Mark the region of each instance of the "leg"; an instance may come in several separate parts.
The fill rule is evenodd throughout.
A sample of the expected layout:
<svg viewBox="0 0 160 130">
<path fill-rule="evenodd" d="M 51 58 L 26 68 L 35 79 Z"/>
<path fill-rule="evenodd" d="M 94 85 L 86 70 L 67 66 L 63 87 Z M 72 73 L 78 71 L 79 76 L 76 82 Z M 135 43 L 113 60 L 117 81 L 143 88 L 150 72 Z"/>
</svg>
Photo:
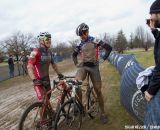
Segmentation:
<svg viewBox="0 0 160 130">
<path fill-rule="evenodd" d="M 23 76 L 24 74 L 24 67 L 22 63 L 22 67 L 21 65 Z"/>
<path fill-rule="evenodd" d="M 79 68 L 76 74 L 75 80 L 82 80 L 83 81 L 86 77 L 87 73 L 85 69 L 83 68 Z M 82 104 L 82 91 L 80 91 L 82 90 L 78 91 L 77 95 L 78 95 L 80 101 Z"/>
<path fill-rule="evenodd" d="M 11 68 L 11 77 L 14 77 L 14 68 Z"/>
<path fill-rule="evenodd" d="M 14 78 L 14 64 L 13 66 L 13 72 L 12 73 Z"/>
<path fill-rule="evenodd" d="M 12 73 L 10 68 L 9 72 L 10 78 L 12 77 Z"/>
<path fill-rule="evenodd" d="M 99 102 L 100 112 L 100 118 L 103 123 L 107 123 L 107 118 L 105 114 L 104 107 L 104 103 L 103 96 L 101 90 L 102 83 L 101 82 L 101 78 L 98 66 L 93 67 L 95 68 L 91 68 L 89 69 L 91 81 L 92 81 L 93 85 L 95 91 Z"/>
<path fill-rule="evenodd" d="M 94 89 L 96 93 L 98 100 L 100 108 L 100 112 L 101 116 L 103 114 L 105 114 L 104 107 L 104 103 L 103 96 L 101 90 L 101 82 L 96 82 L 92 81 L 93 83 Z"/>
</svg>

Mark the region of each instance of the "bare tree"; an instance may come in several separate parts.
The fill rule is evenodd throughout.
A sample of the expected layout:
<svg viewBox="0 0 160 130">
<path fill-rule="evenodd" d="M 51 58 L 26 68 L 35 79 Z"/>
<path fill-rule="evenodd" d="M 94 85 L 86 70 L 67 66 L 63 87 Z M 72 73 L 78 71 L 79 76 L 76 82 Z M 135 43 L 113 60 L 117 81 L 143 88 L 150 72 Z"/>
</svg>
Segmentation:
<svg viewBox="0 0 160 130">
<path fill-rule="evenodd" d="M 134 37 L 133 33 L 131 33 L 130 36 L 129 45 L 130 49 L 133 49 L 134 47 L 133 43 Z"/>
<path fill-rule="evenodd" d="M 80 41 L 79 39 L 75 39 L 77 40 L 68 41 L 73 49 L 77 46 Z"/>
<path fill-rule="evenodd" d="M 16 32 L 18 33 L 15 33 L 9 37 L 7 37 L 4 41 L 3 40 L 1 45 L 7 50 L 8 54 L 11 54 L 15 56 L 17 61 L 20 59 L 21 51 L 24 51 L 25 53 L 29 53 L 28 52 L 30 49 L 31 45 L 35 44 L 36 43 L 35 36 L 34 38 L 33 34 L 29 33 L 28 34 L 24 34 L 20 32 Z"/>
<path fill-rule="evenodd" d="M 114 40 L 114 36 L 112 36 L 108 33 L 104 33 L 104 35 L 102 39 L 103 41 L 111 45 L 113 45 L 115 41 Z"/>
<path fill-rule="evenodd" d="M 0 47 L 0 63 L 3 62 L 4 58 L 4 53 Z"/>
<path fill-rule="evenodd" d="M 71 55 L 73 50 L 72 47 L 67 44 L 68 43 L 63 42 L 62 43 L 58 43 L 56 47 L 52 48 L 52 51 L 58 55 L 62 56 L 64 58 L 69 58 Z"/>
<path fill-rule="evenodd" d="M 36 43 L 35 38 L 33 35 L 34 34 L 28 33 L 29 34 L 24 34 L 20 32 L 17 32 L 12 35 L 8 37 L 4 40 L 1 43 L 1 44 L 3 47 L 4 48 L 5 48 L 8 54 L 11 54 L 15 56 L 16 58 L 17 63 L 18 67 L 19 74 L 20 76 L 20 72 L 19 61 L 21 57 L 21 53 L 23 50 L 25 54 L 26 53 L 27 54 L 30 49 L 31 45 L 32 45 Z"/>
<path fill-rule="evenodd" d="M 145 32 L 142 26 L 138 26 L 136 29 L 136 30 L 135 34 L 140 41 L 140 46 L 138 46 L 143 48 L 144 47 L 145 37 Z"/>
<path fill-rule="evenodd" d="M 153 44 L 153 39 L 151 35 L 149 34 L 151 33 L 146 32 L 145 36 L 146 35 L 144 46 L 145 51 L 149 51 L 148 50 Z"/>
</svg>

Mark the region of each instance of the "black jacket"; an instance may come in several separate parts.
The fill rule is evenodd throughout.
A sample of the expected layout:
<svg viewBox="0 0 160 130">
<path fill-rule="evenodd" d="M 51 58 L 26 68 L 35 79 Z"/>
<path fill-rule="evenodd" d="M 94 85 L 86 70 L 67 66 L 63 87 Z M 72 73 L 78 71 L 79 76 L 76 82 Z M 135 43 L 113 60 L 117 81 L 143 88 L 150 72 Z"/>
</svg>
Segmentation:
<svg viewBox="0 0 160 130">
<path fill-rule="evenodd" d="M 148 90 L 147 90 L 149 94 L 154 95 L 157 93 L 160 88 L 160 31 L 159 31 L 156 29 L 152 31 L 153 34 L 155 38 L 154 53 L 155 64 L 155 68 L 154 68 L 152 76 L 150 82 Z"/>
<path fill-rule="evenodd" d="M 14 65 L 13 58 L 10 57 L 8 60 L 8 64 L 10 65 Z"/>
</svg>

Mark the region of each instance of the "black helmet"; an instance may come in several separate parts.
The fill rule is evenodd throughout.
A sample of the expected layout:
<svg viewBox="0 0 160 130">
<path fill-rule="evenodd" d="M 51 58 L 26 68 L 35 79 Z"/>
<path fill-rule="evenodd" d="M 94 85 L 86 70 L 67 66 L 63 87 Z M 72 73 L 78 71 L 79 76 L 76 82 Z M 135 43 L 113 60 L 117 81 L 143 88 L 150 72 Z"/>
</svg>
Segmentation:
<svg viewBox="0 0 160 130">
<path fill-rule="evenodd" d="M 85 32 L 89 30 L 89 26 L 87 24 L 83 23 L 82 23 L 77 27 L 76 32 L 77 36 L 80 36 Z"/>
<path fill-rule="evenodd" d="M 150 8 L 150 14 L 155 13 L 159 13 L 160 11 L 160 0 L 156 0 L 155 3 L 154 1 Z"/>
</svg>

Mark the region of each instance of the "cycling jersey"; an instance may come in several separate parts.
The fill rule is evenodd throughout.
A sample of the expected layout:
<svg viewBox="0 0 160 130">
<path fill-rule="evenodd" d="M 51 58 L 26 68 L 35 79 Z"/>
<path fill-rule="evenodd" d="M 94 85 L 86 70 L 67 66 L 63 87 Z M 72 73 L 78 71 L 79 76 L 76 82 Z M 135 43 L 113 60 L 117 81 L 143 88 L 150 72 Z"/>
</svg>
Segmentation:
<svg viewBox="0 0 160 130">
<path fill-rule="evenodd" d="M 74 60 L 79 52 L 81 54 L 81 58 L 83 63 L 89 63 L 87 62 L 97 64 L 99 57 L 99 48 L 100 46 L 105 49 L 105 52 L 108 52 L 107 56 L 109 55 L 112 49 L 110 45 L 107 44 L 101 40 L 95 38 L 91 36 L 88 36 L 88 37 L 85 41 L 81 40 L 80 44 L 77 46 L 76 47 L 73 54 L 73 60 Z"/>
<path fill-rule="evenodd" d="M 99 51 L 98 46 L 98 42 L 95 41 L 97 40 L 93 37 L 89 36 L 87 40 L 83 41 L 81 41 L 81 43 L 77 46 L 75 51 L 78 51 L 76 52 L 81 53 L 81 58 L 83 62 L 91 62 L 96 63 L 94 62 L 98 61 L 98 49 Z"/>
<path fill-rule="evenodd" d="M 36 77 L 36 79 L 43 80 L 49 80 L 49 67 L 50 63 L 53 64 L 54 64 L 54 62 L 52 54 L 50 50 L 43 47 L 39 47 L 41 48 L 37 48 L 33 49 L 33 50 L 30 55 L 28 62 L 28 64 L 29 64 L 33 65 L 34 69 L 34 73 Z"/>
</svg>

